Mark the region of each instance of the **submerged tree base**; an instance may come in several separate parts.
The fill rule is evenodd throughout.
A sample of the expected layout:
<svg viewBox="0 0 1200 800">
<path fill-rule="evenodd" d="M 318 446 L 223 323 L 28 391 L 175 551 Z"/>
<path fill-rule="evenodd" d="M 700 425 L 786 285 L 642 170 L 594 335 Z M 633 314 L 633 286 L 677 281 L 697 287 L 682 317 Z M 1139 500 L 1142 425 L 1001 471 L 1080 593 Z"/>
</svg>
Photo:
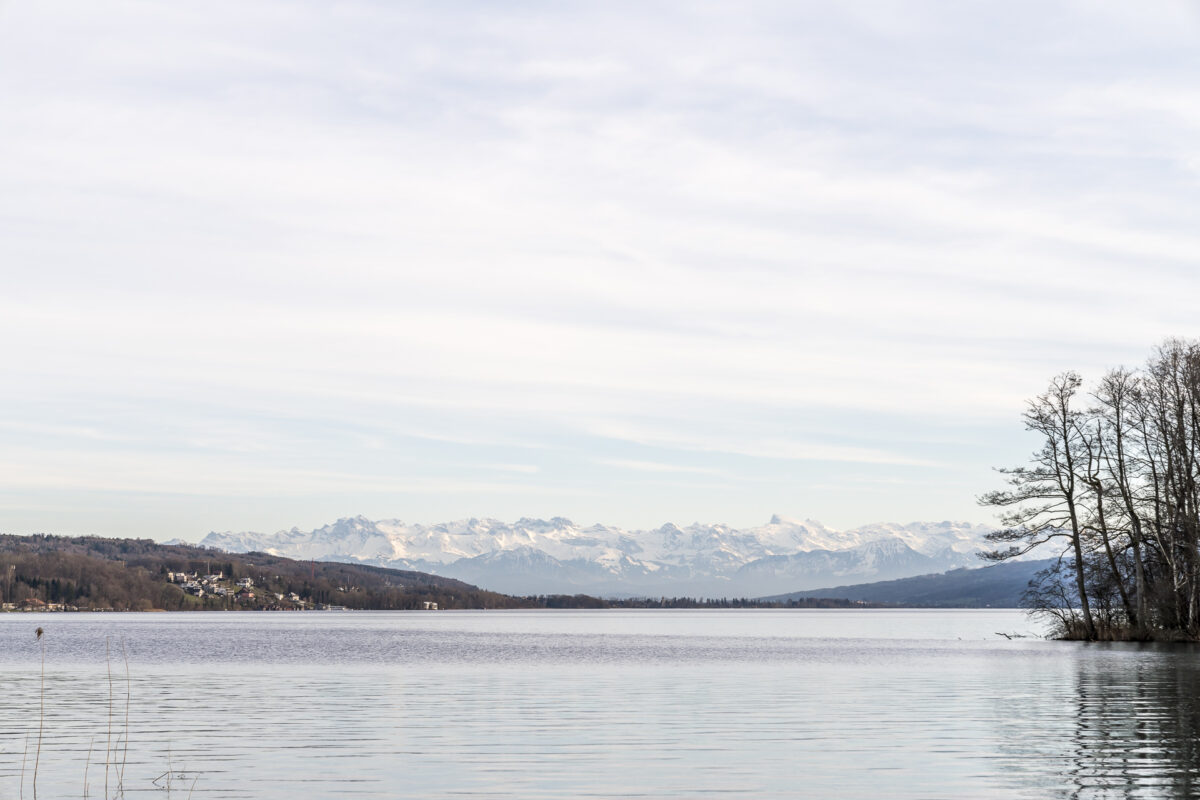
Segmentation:
<svg viewBox="0 0 1200 800">
<path fill-rule="evenodd" d="M 1052 639 L 1064 641 L 1133 642 L 1179 643 L 1200 643 L 1200 634 L 1192 633 L 1184 630 L 1155 627 L 1149 629 L 1120 624 L 1107 624 L 1097 623 L 1094 632 L 1090 632 L 1082 619 L 1074 619 L 1064 620 L 1060 618 L 1055 620 L 1055 628 L 1051 635 Z"/>
</svg>

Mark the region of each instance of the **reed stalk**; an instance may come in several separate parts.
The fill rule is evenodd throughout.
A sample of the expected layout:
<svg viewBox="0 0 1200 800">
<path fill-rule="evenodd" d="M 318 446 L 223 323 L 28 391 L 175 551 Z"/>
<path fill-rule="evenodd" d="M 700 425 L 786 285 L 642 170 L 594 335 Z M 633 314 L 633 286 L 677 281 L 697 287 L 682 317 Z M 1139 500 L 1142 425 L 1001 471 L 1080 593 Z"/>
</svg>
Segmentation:
<svg viewBox="0 0 1200 800">
<path fill-rule="evenodd" d="M 90 766 L 90 760 L 94 745 L 95 736 L 92 736 L 89 742 L 89 749 L 87 754 L 87 758 L 85 762 L 85 768 L 83 794 L 84 800 L 87 800 L 89 793 L 88 773 Z"/>
<path fill-rule="evenodd" d="M 36 630 L 36 636 L 41 646 L 41 668 L 39 698 L 39 725 L 32 785 L 34 800 L 37 798 L 37 782 L 40 763 L 40 754 L 43 736 L 44 722 L 45 669 L 45 655 L 46 643 L 43 628 L 39 626 Z"/>
<path fill-rule="evenodd" d="M 108 705 L 105 756 L 104 800 L 115 800 L 126 797 L 125 779 L 128 762 L 129 741 L 131 729 L 132 679 L 126 641 L 121 641 L 122 657 L 125 668 L 126 691 L 124 717 L 124 729 L 114 743 L 115 689 L 112 667 L 111 637 L 106 637 L 105 647 L 108 688 Z M 45 677 L 46 641 L 43 628 L 38 627 L 36 633 L 41 649 L 39 696 L 39 719 L 37 739 L 35 744 L 31 786 L 34 800 L 37 799 L 40 757 L 45 728 Z M 90 769 L 97 736 L 91 735 L 85 761 L 82 797 L 86 800 L 91 796 Z M 19 800 L 24 800 L 25 779 L 28 772 L 31 736 L 26 734 L 24 742 L 18 792 Z M 174 768 L 172 754 L 168 743 L 168 763 L 166 792 L 169 799 L 173 790 Z M 188 788 L 189 800 L 199 779 L 197 774 Z M 110 785 L 110 772 L 115 776 L 115 786 Z"/>
<path fill-rule="evenodd" d="M 24 780 L 25 776 L 28 751 L 29 738 L 26 734 L 25 742 L 25 746 L 23 754 L 22 765 L 19 787 L 19 797 L 23 800 L 23 796 Z"/>
<path fill-rule="evenodd" d="M 127 761 L 130 732 L 130 727 L 129 723 L 130 715 L 131 683 L 128 658 L 125 640 L 122 638 L 121 644 L 126 676 L 126 700 L 124 725 L 125 729 L 120 772 L 118 783 L 121 796 L 124 797 L 124 780 Z"/>
<path fill-rule="evenodd" d="M 110 647 L 110 637 L 106 637 L 106 663 L 108 679 L 109 698 L 108 703 L 108 717 L 105 764 L 104 798 L 108 800 L 109 796 L 109 776 L 112 746 L 113 689 L 111 668 Z"/>
</svg>

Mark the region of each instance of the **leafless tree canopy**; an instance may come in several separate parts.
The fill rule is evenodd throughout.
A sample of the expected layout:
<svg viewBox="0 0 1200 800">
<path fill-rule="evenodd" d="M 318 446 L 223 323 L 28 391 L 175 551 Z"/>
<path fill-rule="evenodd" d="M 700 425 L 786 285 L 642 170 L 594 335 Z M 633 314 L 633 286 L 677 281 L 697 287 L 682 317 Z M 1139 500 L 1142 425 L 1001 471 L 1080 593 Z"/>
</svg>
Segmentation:
<svg viewBox="0 0 1200 800">
<path fill-rule="evenodd" d="M 983 556 L 994 561 L 1012 558 L 1033 550 L 1061 557 L 1057 566 L 1042 575 L 1026 597 L 1034 608 L 1058 618 L 1065 636 L 1091 639 L 1134 638 L 1200 639 L 1200 342 L 1171 339 L 1157 347 L 1142 370 L 1113 369 L 1089 387 L 1074 371 L 1055 376 L 1046 391 L 1031 400 L 1023 416 L 1026 428 L 1038 434 L 1042 444 L 1025 466 L 999 470 L 1007 485 L 980 498 L 980 503 L 998 509 L 1002 527 L 988 536 L 997 547 Z"/>
</svg>

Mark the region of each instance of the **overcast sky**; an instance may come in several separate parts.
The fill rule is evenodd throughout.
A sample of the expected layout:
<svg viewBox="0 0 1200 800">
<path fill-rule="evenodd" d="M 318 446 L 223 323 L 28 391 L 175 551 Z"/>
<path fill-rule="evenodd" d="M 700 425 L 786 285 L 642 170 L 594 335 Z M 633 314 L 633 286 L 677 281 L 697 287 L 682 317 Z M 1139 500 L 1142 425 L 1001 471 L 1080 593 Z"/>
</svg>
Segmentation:
<svg viewBox="0 0 1200 800">
<path fill-rule="evenodd" d="M 0 530 L 198 538 L 209 530 L 314 527 L 349 514 L 429 523 L 468 516 L 545 516 L 640 527 L 695 521 L 762 524 L 773 512 L 843 527 L 879 520 L 991 520 L 974 497 L 998 484 L 991 467 L 1021 462 L 1035 444 L 1020 427 L 1022 403 L 1059 371 L 1139 363 L 1165 335 L 1200 335 L 1200 14 L 1195 3 L 920 3 L 122 2 L 9 0 L 0 13 Z"/>
</svg>

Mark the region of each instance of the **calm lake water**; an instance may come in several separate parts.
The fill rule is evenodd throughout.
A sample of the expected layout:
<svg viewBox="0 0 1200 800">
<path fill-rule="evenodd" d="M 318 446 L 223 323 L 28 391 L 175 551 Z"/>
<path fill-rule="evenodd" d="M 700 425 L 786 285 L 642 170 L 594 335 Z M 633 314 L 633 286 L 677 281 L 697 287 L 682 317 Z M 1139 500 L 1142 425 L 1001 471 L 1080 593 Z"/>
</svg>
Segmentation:
<svg viewBox="0 0 1200 800">
<path fill-rule="evenodd" d="M 1200 651 L 1190 647 L 1079 644 L 1003 638 L 996 632 L 1037 634 L 1037 626 L 1016 611 L 782 610 L 673 611 L 601 611 L 0 615 L 0 799 L 31 794 L 41 701 L 45 709 L 37 788 L 41 798 L 82 797 L 104 797 L 108 742 L 108 795 L 115 795 L 122 761 L 126 796 L 163 796 L 169 776 L 173 798 L 571 798 L 575 797 L 738 798 L 1162 798 L 1200 795 Z M 46 632 L 44 693 L 40 689 L 39 624 Z"/>
</svg>

